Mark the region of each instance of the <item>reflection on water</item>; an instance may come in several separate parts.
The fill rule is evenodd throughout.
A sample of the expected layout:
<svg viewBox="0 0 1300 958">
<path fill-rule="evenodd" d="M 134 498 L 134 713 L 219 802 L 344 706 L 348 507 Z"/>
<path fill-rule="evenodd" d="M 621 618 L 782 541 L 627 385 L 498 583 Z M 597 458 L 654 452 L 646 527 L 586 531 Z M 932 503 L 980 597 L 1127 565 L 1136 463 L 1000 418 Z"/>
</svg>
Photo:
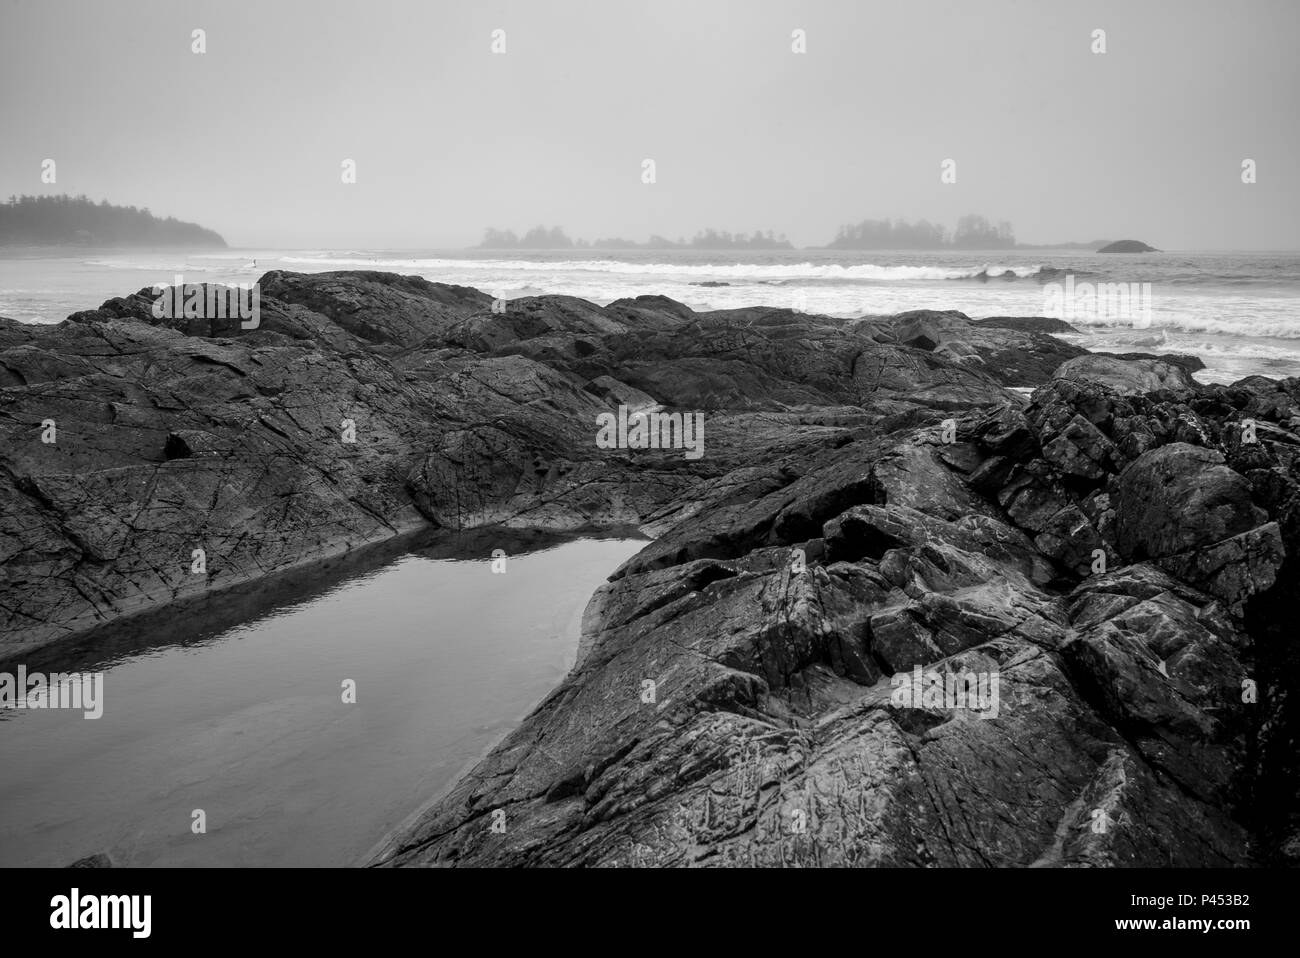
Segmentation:
<svg viewBox="0 0 1300 958">
<path fill-rule="evenodd" d="M 496 534 L 411 543 L 398 555 L 373 552 L 138 620 L 24 660 L 30 671 L 104 671 L 104 716 L 87 722 L 79 711 L 7 710 L 0 717 L 0 866 L 62 864 L 104 850 L 120 865 L 353 865 L 384 833 L 445 787 L 558 683 L 574 660 L 582 611 L 592 592 L 644 542 L 594 538 L 557 544 Z M 490 549 L 503 548 L 509 555 L 506 574 L 491 573 Z M 200 808 L 206 816 L 207 834 L 191 833 L 192 813 Z M 356 682 L 356 705 L 342 702 L 344 681 Z"/>
</svg>

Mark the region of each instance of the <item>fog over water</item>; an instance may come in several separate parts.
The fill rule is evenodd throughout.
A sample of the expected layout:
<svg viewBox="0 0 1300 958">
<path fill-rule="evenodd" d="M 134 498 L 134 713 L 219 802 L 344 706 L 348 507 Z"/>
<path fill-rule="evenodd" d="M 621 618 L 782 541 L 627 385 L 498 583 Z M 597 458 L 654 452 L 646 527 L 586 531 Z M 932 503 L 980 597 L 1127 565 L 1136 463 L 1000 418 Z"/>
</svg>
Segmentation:
<svg viewBox="0 0 1300 958">
<path fill-rule="evenodd" d="M 10 0 L 0 6 L 1 188 L 9 193 L 81 193 L 201 223 L 242 247 L 457 248 L 477 241 L 485 229 L 561 225 L 574 237 L 690 236 L 700 229 L 784 231 L 797 246 L 828 243 L 841 224 L 876 217 L 924 218 L 950 227 L 967 212 L 1011 222 L 1020 241 L 1040 243 L 1136 237 L 1162 249 L 1300 249 L 1299 66 L 1292 47 L 1300 29 L 1300 6 L 1289 0 L 1039 3 L 1022 0 L 920 0 L 903 4 L 769 0 L 496 0 L 490 3 L 347 3 L 337 0 L 207 3 Z M 1258 182 L 1246 187 L 1239 176 L 1246 157 L 1258 163 Z M 57 184 L 42 183 L 41 163 L 57 160 Z M 941 183 L 941 162 L 955 160 L 956 182 Z M 340 182 L 345 158 L 356 162 L 356 183 Z M 641 182 L 645 159 L 655 160 L 656 181 Z M 206 53 L 192 52 L 194 30 L 204 30 Z M 1093 53 L 1095 30 L 1105 30 L 1105 53 Z"/>
</svg>

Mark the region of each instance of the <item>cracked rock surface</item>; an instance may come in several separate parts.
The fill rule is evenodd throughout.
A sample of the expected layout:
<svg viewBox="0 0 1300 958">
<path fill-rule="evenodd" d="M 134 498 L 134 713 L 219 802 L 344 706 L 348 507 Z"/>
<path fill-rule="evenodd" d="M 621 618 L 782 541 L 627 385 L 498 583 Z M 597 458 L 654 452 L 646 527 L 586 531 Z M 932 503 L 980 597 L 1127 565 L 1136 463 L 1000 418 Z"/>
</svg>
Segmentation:
<svg viewBox="0 0 1300 958">
<path fill-rule="evenodd" d="M 1294 860 L 1296 841 L 1295 723 L 1285 704 L 1295 677 L 1295 648 L 1275 610 L 1295 588 L 1297 438 L 1291 429 L 1300 383 L 1205 387 L 1139 394 L 1071 377 L 1044 385 L 1026 409 L 1010 404 L 964 417 L 954 437 L 933 426 L 854 438 L 805 463 L 797 481 L 713 501 L 706 520 L 678 523 L 617 572 L 587 609 L 582 658 L 565 682 L 452 791 L 413 817 L 372 859 L 383 865 L 794 866 L 1221 866 Z M 891 676 L 918 668 L 999 676 L 998 714 L 896 700 Z M 1241 441 L 1254 416 L 1256 441 Z"/>
</svg>

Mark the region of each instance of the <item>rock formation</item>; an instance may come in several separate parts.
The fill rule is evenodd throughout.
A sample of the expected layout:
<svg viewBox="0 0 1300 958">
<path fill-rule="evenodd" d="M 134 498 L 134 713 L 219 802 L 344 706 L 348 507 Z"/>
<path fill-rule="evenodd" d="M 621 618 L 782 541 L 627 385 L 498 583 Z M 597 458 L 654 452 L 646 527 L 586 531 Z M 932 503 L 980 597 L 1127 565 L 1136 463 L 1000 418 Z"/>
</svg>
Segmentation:
<svg viewBox="0 0 1300 958">
<path fill-rule="evenodd" d="M 1298 586 L 1300 381 L 1251 378 L 1229 387 L 1200 386 L 1178 364 L 1091 356 L 1025 324 L 974 324 L 957 312 L 922 312 L 844 322 L 768 308 L 699 313 L 659 296 L 601 306 L 561 296 L 512 300 L 503 315 L 479 292 L 378 273 L 265 276 L 260 328 L 153 319 L 149 292 L 111 301 L 54 329 L 0 323 L 3 656 L 20 654 L 98 623 L 425 525 L 566 529 L 633 524 L 656 537 L 592 597 L 573 673 L 445 797 L 413 816 L 372 858 L 383 865 L 1229 865 L 1292 862 L 1300 855 L 1299 767 L 1288 700 L 1299 673 L 1285 605 Z M 694 462 L 672 448 L 597 449 L 594 417 L 617 406 L 706 413 L 705 456 Z M 900 676 L 992 678 L 979 708 L 900 692 Z M 206 552 L 206 575 L 191 572 L 194 548 Z M 57 442 L 40 441 L 46 420 L 57 425 Z"/>
<path fill-rule="evenodd" d="M 587 610 L 582 659 L 568 679 L 455 790 L 408 825 L 375 858 L 386 864 L 499 865 L 1224 865 L 1293 859 L 1296 851 L 1293 722 L 1285 707 L 1297 656 L 1271 612 L 1295 586 L 1296 488 L 1293 470 L 1300 442 L 1288 427 L 1300 383 L 1126 396 L 1104 385 L 1059 378 L 1038 390 L 1031 405 L 964 417 L 952 443 L 935 427 L 853 439 L 805 463 L 779 461 L 772 471 L 798 477 L 759 496 L 721 492 L 700 521 L 678 524 L 620 570 Z M 896 703 L 890 678 L 921 666 L 959 674 L 995 672 L 1002 682 L 999 715 Z M 1255 415 L 1256 441 L 1242 441 Z"/>
<path fill-rule="evenodd" d="M 661 297 L 642 297 L 601 308 L 566 296 L 514 300 L 505 315 L 492 312 L 492 298 L 475 290 L 368 271 L 303 275 L 273 272 L 261 278 L 260 325 L 246 331 L 237 319 L 157 319 L 150 290 L 109 301 L 54 328 L 0 321 L 0 394 L 4 468 L 0 475 L 0 659 L 128 614 L 204 593 L 428 524 L 455 529 L 491 523 L 551 529 L 654 522 L 659 509 L 683 509 L 705 484 L 756 457 L 753 441 L 789 451 L 819 449 L 853 424 L 864 428 L 1007 399 L 1000 383 L 1018 384 L 1080 351 L 1044 336 L 992 330 L 924 349 L 898 342 L 924 326 L 924 316 L 844 324 L 770 308 L 700 315 Z M 597 450 L 594 417 L 620 405 L 707 410 L 709 454 L 697 464 L 663 450 Z M 935 314 L 935 323 L 965 323 L 957 314 Z"/>
</svg>

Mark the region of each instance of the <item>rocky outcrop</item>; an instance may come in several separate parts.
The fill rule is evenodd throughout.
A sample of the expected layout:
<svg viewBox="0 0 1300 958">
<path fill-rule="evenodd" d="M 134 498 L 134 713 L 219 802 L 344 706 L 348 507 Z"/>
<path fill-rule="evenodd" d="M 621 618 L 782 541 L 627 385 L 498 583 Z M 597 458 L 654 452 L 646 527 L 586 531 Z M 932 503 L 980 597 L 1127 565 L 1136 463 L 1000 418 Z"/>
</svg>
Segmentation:
<svg viewBox="0 0 1300 958">
<path fill-rule="evenodd" d="M 1145 452 L 1125 470 L 1116 483 L 1116 547 L 1128 559 L 1154 559 L 1183 578 L 1235 605 L 1272 585 L 1285 554 L 1277 522 L 1269 522 L 1266 511 L 1253 504 L 1251 486 L 1246 477 L 1224 465 L 1224 457 L 1215 451 L 1179 442 Z"/>
<path fill-rule="evenodd" d="M 1049 333 L 1074 331 L 1067 324 L 1045 318 L 998 319 L 973 322 L 958 311 L 919 310 L 899 314 L 888 321 L 888 332 L 881 336 L 910 347 L 925 350 L 956 363 L 984 369 L 1005 386 L 1035 386 L 1047 380 L 1062 363 L 1071 358 L 1085 356 L 1087 351 L 1054 338 Z"/>
<path fill-rule="evenodd" d="M 1060 333 L 1072 334 L 1080 332 L 1069 323 L 1061 319 L 1046 317 L 1008 317 L 1004 316 L 983 318 L 973 322 L 978 326 L 988 326 L 1015 330 L 1023 332 Z"/>
<path fill-rule="evenodd" d="M 414 816 L 372 858 L 383 865 L 1230 865 L 1292 860 L 1300 847 L 1300 763 L 1294 758 L 1296 658 L 1285 605 L 1299 585 L 1300 381 L 1245 380 L 1231 387 L 1195 385 L 1178 367 L 1087 356 L 1047 335 L 930 311 L 844 322 L 768 308 L 699 313 L 657 296 L 598 306 L 559 296 L 514 300 L 500 313 L 483 294 L 374 273 L 267 276 L 258 330 L 154 321 L 148 292 L 110 302 L 55 329 L 0 323 L 3 658 L 108 620 L 422 525 L 571 529 L 632 524 L 655 538 L 592 597 L 574 670 L 544 702 L 446 796 Z M 689 460 L 679 448 L 600 448 L 595 419 L 618 408 L 705 414 L 705 455 Z M 206 573 L 191 571 L 195 548 L 204 549 Z M 1006 386 L 1038 386 L 1028 403 Z M 57 441 L 41 442 L 46 419 L 57 425 Z"/>
<path fill-rule="evenodd" d="M 1296 844 L 1295 762 L 1278 757 L 1296 726 L 1285 705 L 1294 677 L 1295 647 L 1262 623 L 1296 574 L 1289 568 L 1298 545 L 1292 443 L 1293 383 L 1130 394 L 1072 374 L 1038 389 L 1030 406 L 964 418 L 955 435 L 934 428 L 854 441 L 827 452 L 792 483 L 752 484 L 745 503 L 711 502 L 705 521 L 678 524 L 620 570 L 587 609 L 581 661 L 562 686 L 448 795 L 408 823 L 372 859 L 387 865 L 1218 865 L 1287 860 Z M 898 678 L 917 670 L 999 677 L 997 712 L 898 697 Z M 1249 442 L 1241 414 L 1269 412 Z"/>
<path fill-rule="evenodd" d="M 1102 351 L 1091 354 L 1097 356 L 1108 356 L 1116 359 L 1128 361 L 1137 360 L 1155 360 L 1166 364 L 1183 368 L 1189 375 L 1206 368 L 1204 363 L 1200 358 L 1190 354 L 1156 354 L 1140 352 L 1115 353 Z"/>
<path fill-rule="evenodd" d="M 1055 372 L 1055 378 L 1102 383 L 1122 394 L 1142 394 L 1164 389 L 1187 389 L 1196 385 L 1185 365 L 1172 363 L 1157 359 L 1125 359 L 1102 354 L 1080 355 L 1064 363 Z"/>
<path fill-rule="evenodd" d="M 893 325 L 883 320 L 866 329 L 776 309 L 700 314 L 663 297 L 639 297 L 602 308 L 567 296 L 512 300 L 504 314 L 480 291 L 374 272 L 299 274 L 271 272 L 260 280 L 260 322 L 246 329 L 239 320 L 155 316 L 153 290 L 113 299 L 56 327 L 0 323 L 0 456 L 0 659 L 141 611 L 351 549 L 428 524 L 455 529 L 491 523 L 549 529 L 632 524 L 659 531 L 726 488 L 741 496 L 747 485 L 728 477 L 735 468 L 815 453 L 879 423 L 939 417 L 945 411 L 1008 401 L 997 375 L 894 342 Z M 707 410 L 707 455 L 694 462 L 675 450 L 598 449 L 595 417 L 619 409 Z"/>
</svg>

